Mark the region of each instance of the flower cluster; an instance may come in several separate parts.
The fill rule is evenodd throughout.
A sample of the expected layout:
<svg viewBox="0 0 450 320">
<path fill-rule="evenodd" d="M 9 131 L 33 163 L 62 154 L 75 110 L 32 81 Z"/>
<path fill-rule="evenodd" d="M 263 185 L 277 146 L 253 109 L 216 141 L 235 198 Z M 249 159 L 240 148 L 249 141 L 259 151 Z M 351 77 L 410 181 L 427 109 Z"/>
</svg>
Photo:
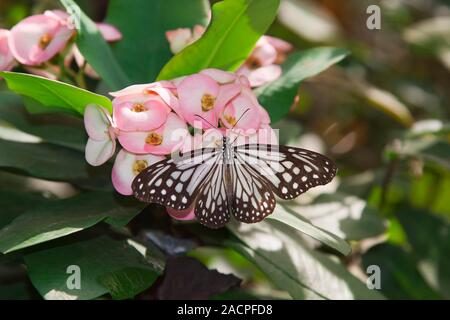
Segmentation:
<svg viewBox="0 0 450 320">
<path fill-rule="evenodd" d="M 60 72 L 58 65 L 49 65 L 48 62 L 63 51 L 67 54 L 64 57 L 64 62 L 66 66 L 70 65 L 74 59 L 78 66 L 85 68 L 85 73 L 93 77 L 97 76 L 91 67 L 85 63 L 85 60 L 72 40 L 76 34 L 76 29 L 69 14 L 60 10 L 51 10 L 44 13 L 27 17 L 14 26 L 11 30 L 0 29 L 0 71 L 9 71 L 20 62 L 27 71 L 49 78 L 55 79 Z M 120 40 L 122 36 L 120 32 L 111 25 L 103 23 L 97 23 L 97 27 L 105 40 L 110 42 Z"/>
<path fill-rule="evenodd" d="M 213 145 L 231 128 L 238 139 L 237 143 L 246 143 L 250 142 L 271 143 L 276 142 L 276 137 L 271 128 L 269 115 L 257 101 L 247 77 L 215 69 L 205 69 L 198 73 L 169 81 L 163 81 L 147 84 L 134 85 L 110 94 L 114 97 L 112 117 L 106 109 L 96 105 L 87 105 L 84 118 L 89 139 L 86 148 L 86 161 L 95 166 L 102 164 L 115 155 L 116 139 L 122 148 L 117 154 L 112 172 L 112 181 L 115 188 L 120 194 L 132 195 L 131 184 L 137 174 L 152 164 L 175 152 L 185 152 L 190 150 Z M 192 210 L 180 212 L 168 209 L 169 214 L 178 219 L 194 218 Z M 189 127 L 194 128 L 194 136 L 190 132 Z"/>
<path fill-rule="evenodd" d="M 293 49 L 291 44 L 281 39 L 264 35 L 258 41 L 254 49 L 249 57 L 237 71 L 237 75 L 245 75 L 248 79 L 252 87 L 258 87 L 273 81 L 280 77 L 282 72 L 280 65 L 285 61 L 287 53 Z M 192 30 L 188 28 L 182 28 L 171 30 L 166 32 L 166 37 L 169 42 L 171 50 L 175 55 L 187 46 L 199 39 L 205 31 L 205 27 L 197 24 Z"/>
</svg>

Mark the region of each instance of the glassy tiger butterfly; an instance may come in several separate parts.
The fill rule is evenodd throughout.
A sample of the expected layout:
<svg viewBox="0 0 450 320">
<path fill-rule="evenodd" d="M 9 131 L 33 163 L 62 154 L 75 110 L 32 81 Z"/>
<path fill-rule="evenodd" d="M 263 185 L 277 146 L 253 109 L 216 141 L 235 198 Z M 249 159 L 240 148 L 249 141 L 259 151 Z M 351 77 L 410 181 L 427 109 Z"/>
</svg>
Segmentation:
<svg viewBox="0 0 450 320">
<path fill-rule="evenodd" d="M 217 148 L 203 148 L 184 153 L 170 159 L 165 159 L 146 168 L 133 180 L 132 187 L 135 197 L 141 201 L 149 203 L 157 203 L 178 210 L 184 210 L 194 207 L 195 216 L 200 223 L 211 228 L 221 228 L 233 217 L 239 221 L 246 223 L 254 223 L 262 220 L 274 211 L 276 204 L 275 195 L 283 199 L 293 199 L 313 187 L 329 183 L 336 175 L 337 167 L 331 160 L 321 154 L 304 149 L 286 146 L 263 144 L 252 144 L 236 145 L 225 135 Z"/>
</svg>

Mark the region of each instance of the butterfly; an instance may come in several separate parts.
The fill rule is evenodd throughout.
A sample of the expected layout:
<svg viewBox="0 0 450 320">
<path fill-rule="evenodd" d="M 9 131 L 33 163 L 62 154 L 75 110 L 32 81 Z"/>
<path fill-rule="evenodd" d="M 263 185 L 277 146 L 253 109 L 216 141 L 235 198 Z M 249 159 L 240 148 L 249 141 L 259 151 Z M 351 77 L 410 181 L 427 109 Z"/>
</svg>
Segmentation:
<svg viewBox="0 0 450 320">
<path fill-rule="evenodd" d="M 255 223 L 262 220 L 274 211 L 276 204 L 275 195 L 284 200 L 293 199 L 313 187 L 329 183 L 336 176 L 337 168 L 333 161 L 321 154 L 308 150 L 294 147 L 255 143 L 235 146 L 228 136 L 224 136 L 218 147 L 196 149 L 156 163 L 148 167 L 136 176 L 132 184 L 133 193 L 138 200 L 149 203 L 157 203 L 178 210 L 186 210 L 193 207 L 196 218 L 202 224 L 211 228 L 221 228 L 233 217 L 239 221 L 246 223 Z"/>
</svg>

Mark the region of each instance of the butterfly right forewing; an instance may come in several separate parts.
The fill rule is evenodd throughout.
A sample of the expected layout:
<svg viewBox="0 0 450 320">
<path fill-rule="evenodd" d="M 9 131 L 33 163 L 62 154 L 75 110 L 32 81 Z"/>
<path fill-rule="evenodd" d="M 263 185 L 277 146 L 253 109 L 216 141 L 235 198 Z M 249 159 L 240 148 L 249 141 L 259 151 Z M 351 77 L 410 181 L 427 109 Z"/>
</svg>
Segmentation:
<svg viewBox="0 0 450 320">
<path fill-rule="evenodd" d="M 235 146 L 235 152 L 240 160 L 249 164 L 253 170 L 267 182 L 278 197 L 288 200 L 296 197 L 311 188 L 320 185 L 324 185 L 330 182 L 335 176 L 337 171 L 337 167 L 330 159 L 319 153 L 304 149 L 286 146 L 254 144 Z"/>
</svg>

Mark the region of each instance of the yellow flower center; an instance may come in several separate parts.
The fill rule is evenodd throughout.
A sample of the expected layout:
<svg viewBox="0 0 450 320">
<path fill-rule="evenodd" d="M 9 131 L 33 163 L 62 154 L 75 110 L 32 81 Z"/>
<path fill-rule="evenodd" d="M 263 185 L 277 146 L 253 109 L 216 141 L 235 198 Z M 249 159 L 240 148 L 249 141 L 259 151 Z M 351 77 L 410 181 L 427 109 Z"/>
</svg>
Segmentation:
<svg viewBox="0 0 450 320">
<path fill-rule="evenodd" d="M 146 160 L 136 160 L 133 165 L 133 172 L 136 176 L 137 175 L 141 172 L 146 168 L 147 168 L 148 164 Z"/>
<path fill-rule="evenodd" d="M 48 34 L 44 34 L 39 40 L 39 44 L 38 44 L 41 49 L 46 49 L 52 40 L 52 36 Z"/>
<path fill-rule="evenodd" d="M 134 104 L 131 110 L 138 113 L 141 112 L 143 112 L 147 110 L 147 109 L 144 105 L 140 103 L 135 103 L 137 104 Z"/>
<path fill-rule="evenodd" d="M 230 115 L 224 115 L 225 120 L 232 126 L 234 126 L 236 123 L 236 118 Z"/>
<path fill-rule="evenodd" d="M 154 132 L 151 132 L 147 137 L 145 141 L 147 144 L 154 145 L 159 145 L 162 143 L 163 139 L 162 135 L 159 134 Z"/>
<path fill-rule="evenodd" d="M 215 97 L 209 94 L 206 94 L 202 96 L 201 100 L 202 110 L 205 112 L 212 110 L 214 108 L 215 98 Z"/>
</svg>

